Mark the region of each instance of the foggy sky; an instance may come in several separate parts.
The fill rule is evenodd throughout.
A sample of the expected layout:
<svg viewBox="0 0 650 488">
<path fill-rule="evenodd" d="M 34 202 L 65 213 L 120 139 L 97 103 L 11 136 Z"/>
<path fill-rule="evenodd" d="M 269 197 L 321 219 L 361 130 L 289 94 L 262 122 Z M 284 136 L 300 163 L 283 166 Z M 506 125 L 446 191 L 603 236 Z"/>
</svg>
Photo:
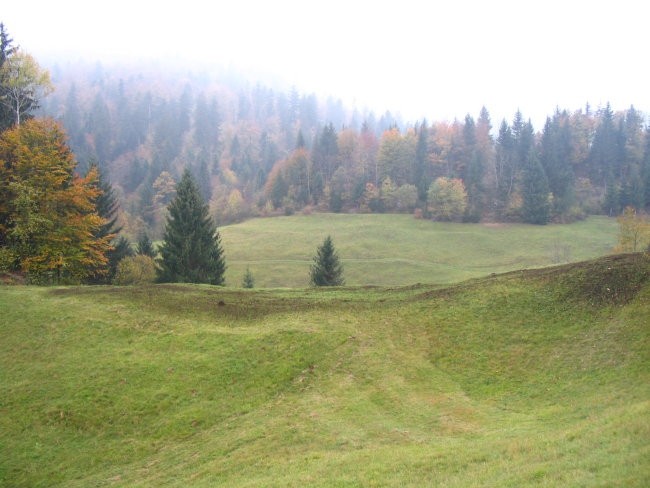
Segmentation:
<svg viewBox="0 0 650 488">
<path fill-rule="evenodd" d="M 313 2 L 295 0 L 206 2 L 187 0 L 182 2 L 113 0 L 105 2 L 62 0 L 56 2 L 39 0 L 27 2 L 5 2 L 0 13 L 0 19 L 18 45 L 35 56 L 73 60 L 80 57 L 102 60 L 154 58 L 195 62 L 199 65 L 224 64 L 281 78 L 301 91 L 334 96 L 381 113 L 387 109 L 400 113 L 406 119 L 451 120 L 469 113 L 476 117 L 483 104 L 489 109 L 495 127 L 503 117 L 509 120 L 518 108 L 540 129 L 545 117 L 556 108 L 581 109 L 588 101 L 594 109 L 610 101 L 614 110 L 626 109 L 632 104 L 646 114 L 650 113 L 650 99 L 647 88 L 647 66 L 643 46 L 648 42 L 646 14 L 642 1 L 482 1 L 478 0 L 432 1 L 403 0 L 399 2 L 338 0 Z"/>
</svg>

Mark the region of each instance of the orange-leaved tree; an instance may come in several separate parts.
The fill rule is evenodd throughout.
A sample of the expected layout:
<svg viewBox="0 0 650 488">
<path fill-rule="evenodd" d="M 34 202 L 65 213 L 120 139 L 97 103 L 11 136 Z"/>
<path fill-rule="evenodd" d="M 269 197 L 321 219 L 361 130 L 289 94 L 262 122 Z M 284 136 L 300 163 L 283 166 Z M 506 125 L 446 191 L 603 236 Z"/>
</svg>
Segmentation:
<svg viewBox="0 0 650 488">
<path fill-rule="evenodd" d="M 75 160 L 67 144 L 64 132 L 57 123 L 49 119 L 33 119 L 0 134 L 0 269 L 23 272 L 36 281 L 48 276 L 57 281 L 79 281 L 90 272 L 106 265 L 106 253 L 110 248 L 111 235 L 100 238 L 95 237 L 96 231 L 105 221 L 97 213 L 95 202 L 101 190 L 96 183 L 98 176 L 96 170 L 91 170 L 84 178 L 75 174 Z"/>
</svg>

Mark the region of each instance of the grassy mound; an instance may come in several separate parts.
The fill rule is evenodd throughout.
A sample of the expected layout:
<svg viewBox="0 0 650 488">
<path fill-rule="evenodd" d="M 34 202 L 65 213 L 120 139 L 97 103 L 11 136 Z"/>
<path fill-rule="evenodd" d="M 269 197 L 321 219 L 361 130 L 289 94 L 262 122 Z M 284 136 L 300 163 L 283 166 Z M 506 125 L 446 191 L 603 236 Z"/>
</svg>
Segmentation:
<svg viewBox="0 0 650 488">
<path fill-rule="evenodd" d="M 258 291 L 225 289 L 194 285 L 130 287 L 0 287 L 0 486 L 456 486 L 646 486 L 650 476 L 650 329 L 650 284 L 642 255 L 625 255 L 553 268 L 496 275 L 449 287 L 357 288 Z M 613 276 L 618 284 L 614 295 L 602 292 Z"/>
</svg>

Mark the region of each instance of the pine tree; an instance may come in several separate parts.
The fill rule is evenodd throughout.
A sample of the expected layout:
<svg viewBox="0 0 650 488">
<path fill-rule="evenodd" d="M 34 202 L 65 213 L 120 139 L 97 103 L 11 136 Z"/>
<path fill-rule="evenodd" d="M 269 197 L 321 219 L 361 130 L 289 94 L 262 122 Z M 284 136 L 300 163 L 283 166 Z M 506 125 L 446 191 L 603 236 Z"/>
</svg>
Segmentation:
<svg viewBox="0 0 650 488">
<path fill-rule="evenodd" d="M 136 250 L 136 254 L 141 255 L 145 255 L 154 258 L 156 257 L 156 251 L 151 240 L 146 232 L 143 232 L 140 237 L 137 244 Z"/>
<path fill-rule="evenodd" d="M 522 179 L 522 195 L 523 199 L 522 216 L 524 222 L 541 225 L 547 224 L 550 216 L 549 193 L 549 189 L 548 180 L 541 164 L 536 154 L 531 150 L 526 167 L 524 169 Z"/>
<path fill-rule="evenodd" d="M 311 284 L 314 286 L 339 286 L 344 284 L 343 273 L 343 268 L 340 263 L 339 258 L 335 250 L 331 237 L 327 236 L 322 245 L 317 249 L 317 253 L 314 257 L 314 263 L 311 268 L 310 272 Z"/>
<path fill-rule="evenodd" d="M 208 208 L 191 173 L 186 169 L 176 189 L 176 195 L 168 207 L 168 214 L 160 255 L 158 277 L 159 282 L 176 282 L 207 283 L 215 285 L 223 285 L 226 266 L 224 253 L 220 243 L 220 235 L 213 220 L 209 215 Z"/>
</svg>

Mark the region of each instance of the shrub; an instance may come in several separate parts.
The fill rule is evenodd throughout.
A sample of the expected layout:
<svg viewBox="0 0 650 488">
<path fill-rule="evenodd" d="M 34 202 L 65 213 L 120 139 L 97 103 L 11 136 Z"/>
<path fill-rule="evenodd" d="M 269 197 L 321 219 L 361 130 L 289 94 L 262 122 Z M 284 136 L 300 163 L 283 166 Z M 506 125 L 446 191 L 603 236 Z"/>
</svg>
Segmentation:
<svg viewBox="0 0 650 488">
<path fill-rule="evenodd" d="M 132 285 L 153 283 L 156 278 L 156 268 L 154 260 L 149 256 L 141 254 L 124 258 L 118 263 L 116 275 L 114 279 L 114 284 L 119 285 Z"/>
<path fill-rule="evenodd" d="M 467 194 L 462 180 L 439 177 L 430 185 L 427 196 L 428 209 L 433 219 L 443 221 L 459 221 L 462 217 L 465 211 L 467 204 Z"/>
</svg>

